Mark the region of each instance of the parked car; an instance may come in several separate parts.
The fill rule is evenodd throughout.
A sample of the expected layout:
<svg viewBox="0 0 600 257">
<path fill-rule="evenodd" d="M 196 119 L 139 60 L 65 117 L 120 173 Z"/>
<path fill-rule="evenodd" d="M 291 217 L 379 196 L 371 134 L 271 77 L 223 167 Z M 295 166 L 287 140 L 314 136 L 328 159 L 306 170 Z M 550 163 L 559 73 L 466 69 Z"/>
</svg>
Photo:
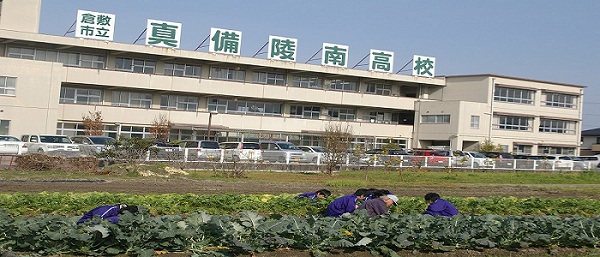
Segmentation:
<svg viewBox="0 0 600 257">
<path fill-rule="evenodd" d="M 541 155 L 530 155 L 522 154 L 518 155 L 512 155 L 515 160 L 515 165 L 516 169 L 531 170 L 535 170 L 542 169 L 544 165 L 542 161 L 546 158 L 545 157 Z"/>
<path fill-rule="evenodd" d="M 323 162 L 323 155 L 326 151 L 327 150 L 323 147 L 319 146 L 299 146 L 297 147 L 303 151 L 304 151 L 305 157 L 305 158 L 308 162 L 317 163 L 317 161 L 320 157 L 320 161 Z"/>
<path fill-rule="evenodd" d="M 0 154 L 22 155 L 28 152 L 28 146 L 27 144 L 16 137 L 12 136 L 4 135 L 0 135 Z"/>
<path fill-rule="evenodd" d="M 260 147 L 262 151 L 262 159 L 266 161 L 283 163 L 290 162 L 306 162 L 307 160 L 303 151 L 294 144 L 290 142 L 272 141 L 264 141 L 260 143 Z"/>
<path fill-rule="evenodd" d="M 184 152 L 182 147 L 177 144 L 165 141 L 155 141 L 152 147 L 157 149 L 157 151 L 151 151 L 150 156 L 151 160 L 182 160 Z"/>
<path fill-rule="evenodd" d="M 600 156 L 594 155 L 590 156 L 578 156 L 583 162 L 584 169 L 593 169 L 593 168 L 598 166 L 599 163 L 600 165 Z"/>
<path fill-rule="evenodd" d="M 541 168 L 544 169 L 572 169 L 574 164 L 573 158 L 571 156 L 561 155 L 544 155 L 542 160 L 541 161 Z"/>
<path fill-rule="evenodd" d="M 487 157 L 494 159 L 494 166 L 495 168 L 504 169 L 514 169 L 516 168 L 514 164 L 515 163 L 514 156 L 511 154 L 507 152 L 491 151 L 487 152 L 480 152 L 483 154 Z"/>
<path fill-rule="evenodd" d="M 221 158 L 221 149 L 219 144 L 217 141 L 207 140 L 186 140 L 179 143 L 184 147 L 186 152 L 187 152 L 188 160 L 208 160 L 219 161 Z"/>
<path fill-rule="evenodd" d="M 69 137 L 65 135 L 33 135 L 29 134 L 27 135 L 22 135 L 21 140 L 27 143 L 28 152 L 39 152 L 64 151 L 79 151 L 79 145 L 73 143 Z"/>
<path fill-rule="evenodd" d="M 480 168 L 492 168 L 494 165 L 494 160 L 490 158 L 479 152 L 469 151 L 457 151 L 463 154 L 458 156 L 455 155 L 455 159 L 454 163 L 458 166 L 463 166 L 475 168 L 475 169 Z"/>
<path fill-rule="evenodd" d="M 108 145 L 115 143 L 115 139 L 111 137 L 105 136 L 93 136 L 89 135 L 91 136 L 72 136 L 71 139 L 75 144 L 80 144 L 80 151 L 85 151 L 83 150 L 89 147 L 89 149 L 94 153 L 98 153 L 106 149 Z"/>
<path fill-rule="evenodd" d="M 258 161 L 262 160 L 262 154 L 260 144 L 255 142 L 225 142 L 220 144 L 220 146 L 223 150 L 223 159 L 227 161 Z"/>
</svg>

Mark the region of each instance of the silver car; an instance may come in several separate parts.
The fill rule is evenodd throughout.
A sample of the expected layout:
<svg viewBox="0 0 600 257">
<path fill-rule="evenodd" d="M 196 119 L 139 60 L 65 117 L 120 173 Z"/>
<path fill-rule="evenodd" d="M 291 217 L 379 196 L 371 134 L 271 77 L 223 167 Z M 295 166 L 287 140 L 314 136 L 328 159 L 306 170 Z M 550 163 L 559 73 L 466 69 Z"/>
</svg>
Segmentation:
<svg viewBox="0 0 600 257">
<path fill-rule="evenodd" d="M 260 147 L 262 151 L 262 156 L 263 160 L 273 162 L 287 163 L 292 162 L 306 162 L 305 154 L 302 150 L 292 143 L 288 142 L 270 141 L 264 141 L 260 143 Z"/>
</svg>

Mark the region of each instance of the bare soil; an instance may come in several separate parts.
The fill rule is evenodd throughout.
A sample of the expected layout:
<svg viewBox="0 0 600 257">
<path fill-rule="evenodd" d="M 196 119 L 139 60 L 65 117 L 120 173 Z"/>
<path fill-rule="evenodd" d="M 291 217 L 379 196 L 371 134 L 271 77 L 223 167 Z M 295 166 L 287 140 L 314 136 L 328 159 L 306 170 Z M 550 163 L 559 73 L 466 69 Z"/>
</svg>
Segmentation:
<svg viewBox="0 0 600 257">
<path fill-rule="evenodd" d="M 12 193 L 17 192 L 28 193 L 51 192 L 101 192 L 143 194 L 187 193 L 200 194 L 220 194 L 224 193 L 245 194 L 269 194 L 309 192 L 328 187 L 334 194 L 344 194 L 354 192 L 355 188 L 331 188 L 321 183 L 286 182 L 280 183 L 249 181 L 238 181 L 232 182 L 213 180 L 194 180 L 183 178 L 171 178 L 167 179 L 147 178 L 133 180 L 115 179 L 107 176 L 107 179 L 95 180 L 0 180 L 0 193 Z M 595 198 L 599 196 L 594 193 L 568 190 L 578 185 L 561 185 L 561 187 L 549 187 L 542 185 L 487 184 L 466 184 L 460 187 L 443 185 L 422 187 L 415 186 L 391 187 L 387 189 L 400 196 L 411 196 L 420 197 L 429 192 L 437 192 L 445 196 L 467 197 L 512 196 L 520 198 L 530 197 L 559 198 L 567 197 L 572 198 Z"/>
</svg>

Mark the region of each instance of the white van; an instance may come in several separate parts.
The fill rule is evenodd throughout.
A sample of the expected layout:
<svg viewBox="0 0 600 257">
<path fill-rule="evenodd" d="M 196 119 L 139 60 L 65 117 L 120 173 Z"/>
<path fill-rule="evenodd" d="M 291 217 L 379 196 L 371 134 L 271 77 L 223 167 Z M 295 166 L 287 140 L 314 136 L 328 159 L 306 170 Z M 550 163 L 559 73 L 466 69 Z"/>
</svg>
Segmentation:
<svg viewBox="0 0 600 257">
<path fill-rule="evenodd" d="M 220 144 L 221 149 L 223 149 L 223 159 L 226 161 L 262 161 L 262 154 L 260 144 L 255 142 L 225 142 Z"/>
</svg>

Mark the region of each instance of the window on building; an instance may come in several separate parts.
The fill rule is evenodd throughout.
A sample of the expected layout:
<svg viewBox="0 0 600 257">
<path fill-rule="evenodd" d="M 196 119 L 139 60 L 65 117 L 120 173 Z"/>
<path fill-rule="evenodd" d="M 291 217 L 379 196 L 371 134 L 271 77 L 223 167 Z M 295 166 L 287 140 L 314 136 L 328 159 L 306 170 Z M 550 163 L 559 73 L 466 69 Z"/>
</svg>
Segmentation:
<svg viewBox="0 0 600 257">
<path fill-rule="evenodd" d="M 575 101 L 576 103 L 577 96 L 564 94 L 559 93 L 545 92 L 544 97 L 545 95 L 545 101 L 542 102 L 547 106 L 557 107 L 568 108 L 576 108 Z"/>
<path fill-rule="evenodd" d="M 559 133 L 568 134 L 575 134 L 575 127 L 576 123 L 574 121 L 570 121 L 551 119 L 540 119 L 540 123 L 539 132 Z"/>
<path fill-rule="evenodd" d="M 63 87 L 60 92 L 60 96 L 59 103 L 71 103 L 91 105 L 96 105 L 101 104 L 102 100 L 102 91 L 97 89 L 89 89 L 77 88 Z"/>
<path fill-rule="evenodd" d="M 450 116 L 449 114 L 445 114 L 443 115 L 422 115 L 421 118 L 421 123 L 450 123 Z"/>
<path fill-rule="evenodd" d="M 339 120 L 352 121 L 356 120 L 356 110 L 352 109 L 342 108 L 329 108 L 328 112 L 328 116 L 333 120 Z"/>
<path fill-rule="evenodd" d="M 121 106 L 134 107 L 150 109 L 152 105 L 152 94 L 146 93 L 131 92 L 117 91 L 113 91 L 112 104 L 114 106 Z"/>
<path fill-rule="evenodd" d="M 499 116 L 497 117 L 498 121 L 498 124 L 497 129 L 511 130 L 532 131 L 531 124 L 531 120 L 533 119 L 529 117 L 507 116 Z"/>
<path fill-rule="evenodd" d="M 533 104 L 535 92 L 533 90 L 519 89 L 496 86 L 494 93 L 494 101 L 504 102 L 519 103 L 529 104 Z"/>
<path fill-rule="evenodd" d="M 8 57 L 24 59 L 28 59 L 53 62 L 60 62 L 67 66 L 75 66 L 101 69 L 105 68 L 106 57 L 100 55 L 79 53 L 67 52 L 61 52 L 53 50 L 35 49 L 15 47 L 8 47 Z"/>
<path fill-rule="evenodd" d="M 201 67 L 196 65 L 181 64 L 171 63 L 165 63 L 164 66 L 164 75 L 177 76 L 196 77 L 200 77 L 201 75 Z"/>
<path fill-rule="evenodd" d="M 332 90 L 342 91 L 353 92 L 357 92 L 358 90 L 357 82 L 341 80 L 332 80 L 331 79 L 329 88 Z"/>
<path fill-rule="evenodd" d="M 210 79 L 215 79 L 237 81 L 243 82 L 245 79 L 245 71 L 243 70 L 235 69 L 231 68 L 215 67 L 211 67 L 210 74 Z"/>
<path fill-rule="evenodd" d="M 373 84 L 369 83 L 368 85 L 367 83 L 367 88 L 366 93 L 370 93 L 372 94 L 389 96 L 392 95 L 392 89 L 391 85 L 377 84 Z"/>
<path fill-rule="evenodd" d="M 596 137 L 596 144 L 600 144 L 600 137 Z"/>
<path fill-rule="evenodd" d="M 79 63 L 81 67 L 92 68 L 100 69 L 104 69 L 105 67 L 106 58 L 104 56 L 85 54 L 81 54 L 80 57 L 80 61 Z"/>
<path fill-rule="evenodd" d="M 0 95 L 4 95 L 15 96 L 16 94 L 16 78 L 14 77 L 0 76 Z"/>
<path fill-rule="evenodd" d="M 34 60 L 35 58 L 35 49 L 28 48 L 10 47 L 9 47 L 7 51 L 7 56 L 12 58 L 27 59 Z"/>
<path fill-rule="evenodd" d="M 190 96 L 170 95 L 161 95 L 160 108 L 163 109 L 179 110 L 186 111 L 197 111 L 198 105 L 198 98 Z"/>
<path fill-rule="evenodd" d="M 290 116 L 292 117 L 296 117 L 314 119 L 319 119 L 320 115 L 321 108 L 317 106 L 308 106 L 292 105 L 290 108 Z"/>
<path fill-rule="evenodd" d="M 10 121 L 8 120 L 0 120 L 0 135 L 9 135 Z"/>
<path fill-rule="evenodd" d="M 293 76 L 292 79 L 292 86 L 306 88 L 323 88 L 323 79 L 315 77 L 299 76 Z"/>
<path fill-rule="evenodd" d="M 119 70 L 132 71 L 132 72 L 150 74 L 154 74 L 155 71 L 156 61 L 138 59 L 126 58 L 118 57 L 120 58 L 116 58 L 116 63 L 115 68 Z"/>
<path fill-rule="evenodd" d="M 516 154 L 531 154 L 532 152 L 533 146 L 531 145 L 521 145 L 515 144 L 513 147 L 513 152 Z"/>
<path fill-rule="evenodd" d="M 575 148 L 573 147 L 566 147 L 552 146 L 548 146 L 540 145 L 538 148 L 538 152 L 544 154 L 551 154 L 570 155 L 574 155 L 575 153 Z"/>
<path fill-rule="evenodd" d="M 471 117 L 470 124 L 470 128 L 475 129 L 479 129 L 480 120 L 480 116 L 476 115 L 472 115 Z"/>
<path fill-rule="evenodd" d="M 253 72 L 253 82 L 262 84 L 275 85 L 285 85 L 285 75 L 283 74 L 264 72 Z"/>
<path fill-rule="evenodd" d="M 372 111 L 365 117 L 363 118 L 367 121 L 373 123 L 384 123 L 388 124 L 391 123 L 391 114 L 389 113 Z"/>
<path fill-rule="evenodd" d="M 261 102 L 253 101 L 245 101 L 239 100 L 237 101 L 229 99 L 220 99 L 212 98 L 208 100 L 208 111 L 217 111 L 221 113 L 249 114 L 262 115 L 268 115 L 281 116 L 282 112 L 281 111 L 282 104 L 280 103 Z"/>
</svg>

